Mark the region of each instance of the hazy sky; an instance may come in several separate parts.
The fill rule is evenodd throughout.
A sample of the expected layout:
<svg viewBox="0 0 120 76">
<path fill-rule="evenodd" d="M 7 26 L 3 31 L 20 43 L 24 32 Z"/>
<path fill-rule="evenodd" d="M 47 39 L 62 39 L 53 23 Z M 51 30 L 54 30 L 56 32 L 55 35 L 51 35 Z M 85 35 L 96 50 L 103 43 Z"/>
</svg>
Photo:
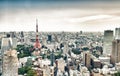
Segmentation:
<svg viewBox="0 0 120 76">
<path fill-rule="evenodd" d="M 113 31 L 115 27 L 120 27 L 120 1 L 118 0 L 0 0 L 0 31 L 35 31 L 36 18 L 38 19 L 39 29 L 39 31 L 81 31 L 79 30 L 88 31 L 100 31 L 112 29 Z"/>
</svg>

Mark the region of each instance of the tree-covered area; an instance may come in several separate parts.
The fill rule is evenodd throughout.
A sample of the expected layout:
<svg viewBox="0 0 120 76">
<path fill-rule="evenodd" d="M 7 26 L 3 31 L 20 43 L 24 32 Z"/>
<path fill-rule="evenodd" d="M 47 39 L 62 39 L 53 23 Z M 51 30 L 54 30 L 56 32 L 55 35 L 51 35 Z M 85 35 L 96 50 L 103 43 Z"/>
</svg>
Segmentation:
<svg viewBox="0 0 120 76">
<path fill-rule="evenodd" d="M 93 51 L 92 54 L 96 57 L 98 58 L 100 56 L 95 52 L 97 51 Z"/>
<path fill-rule="evenodd" d="M 57 59 L 61 58 L 62 57 L 63 57 L 62 53 L 60 52 L 55 52 L 54 54 L 54 58 Z M 47 58 L 50 59 L 50 54 L 49 55 L 48 53 Z"/>
<path fill-rule="evenodd" d="M 84 47 L 80 48 L 84 51 L 86 51 L 90 49 L 87 47 Z"/>
<path fill-rule="evenodd" d="M 114 76 L 120 76 L 120 72 L 118 72 L 113 75 Z"/>
<path fill-rule="evenodd" d="M 26 76 L 37 76 L 37 73 L 33 70 L 32 69 L 28 71 Z"/>
<path fill-rule="evenodd" d="M 16 49 L 18 53 L 19 51 L 18 58 L 28 57 L 26 56 L 31 56 L 31 51 L 32 53 L 33 46 L 29 45 L 25 46 L 27 45 L 17 45 L 17 48 Z"/>
<path fill-rule="evenodd" d="M 79 49 L 72 49 L 72 52 L 75 54 L 80 54 L 81 53 Z"/>
<path fill-rule="evenodd" d="M 57 52 L 55 55 L 55 59 L 59 59 L 59 58 L 63 57 L 63 56 L 61 52 Z"/>
<path fill-rule="evenodd" d="M 23 67 L 18 69 L 18 73 L 19 75 L 23 75 L 26 74 L 26 76 L 37 76 L 36 72 L 32 69 L 33 68 L 29 66 L 25 66 Z"/>
</svg>

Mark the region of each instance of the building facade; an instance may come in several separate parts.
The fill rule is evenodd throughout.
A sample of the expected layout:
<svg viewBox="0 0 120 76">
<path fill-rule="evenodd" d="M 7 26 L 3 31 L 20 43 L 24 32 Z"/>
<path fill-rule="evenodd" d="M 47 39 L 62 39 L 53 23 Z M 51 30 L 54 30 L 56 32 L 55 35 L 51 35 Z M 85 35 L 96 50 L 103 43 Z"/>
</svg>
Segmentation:
<svg viewBox="0 0 120 76">
<path fill-rule="evenodd" d="M 84 51 L 83 58 L 83 62 L 84 64 L 88 69 L 91 65 L 91 55 L 89 51 L 85 52 Z"/>
<path fill-rule="evenodd" d="M 3 58 L 3 73 L 2 71 L 3 74 L 1 75 L 6 76 L 18 76 L 18 64 L 17 51 L 15 50 L 9 50 L 5 52 Z"/>
<path fill-rule="evenodd" d="M 115 31 L 115 39 L 120 39 L 120 28 L 116 28 Z"/>
<path fill-rule="evenodd" d="M 114 64 L 120 62 L 120 40 L 114 40 L 112 43 L 112 49 L 111 60 L 112 64 Z"/>
<path fill-rule="evenodd" d="M 110 55 L 112 51 L 112 47 L 113 35 L 113 31 L 111 30 L 106 30 L 105 32 L 104 30 L 104 34 L 103 47 L 103 55 L 108 56 L 106 55 Z"/>
</svg>

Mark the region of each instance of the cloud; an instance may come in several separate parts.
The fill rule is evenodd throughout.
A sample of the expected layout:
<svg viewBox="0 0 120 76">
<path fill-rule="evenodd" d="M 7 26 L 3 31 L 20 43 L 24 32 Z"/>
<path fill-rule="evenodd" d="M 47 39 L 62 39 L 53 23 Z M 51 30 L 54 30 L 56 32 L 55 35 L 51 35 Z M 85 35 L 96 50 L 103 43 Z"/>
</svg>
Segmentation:
<svg viewBox="0 0 120 76">
<path fill-rule="evenodd" d="M 113 16 L 107 15 L 96 15 L 92 16 L 88 16 L 86 17 L 76 18 L 68 19 L 68 21 L 73 22 L 77 22 L 81 23 L 94 20 L 102 19 L 111 18 Z"/>
<path fill-rule="evenodd" d="M 67 7 L 65 5 L 64 7 L 65 3 L 62 8 L 62 4 L 61 7 L 50 7 L 46 6 L 46 8 L 39 7 L 35 8 L 36 7 L 16 8 L 12 8 L 4 10 L 0 12 L 0 19 L 1 17 L 0 24 L 0 31 L 6 31 L 13 30 L 18 31 L 22 30 L 29 31 L 35 31 L 35 21 L 37 17 L 39 21 L 39 27 L 40 31 L 75 31 L 85 30 L 94 31 L 102 31 L 106 29 L 115 27 L 119 25 L 120 17 L 120 8 L 118 8 L 120 5 L 116 4 L 117 5 L 113 4 L 93 4 L 81 4 L 80 6 L 79 2 L 76 6 L 71 5 L 71 7 Z M 116 26 L 113 26 L 114 25 Z"/>
</svg>

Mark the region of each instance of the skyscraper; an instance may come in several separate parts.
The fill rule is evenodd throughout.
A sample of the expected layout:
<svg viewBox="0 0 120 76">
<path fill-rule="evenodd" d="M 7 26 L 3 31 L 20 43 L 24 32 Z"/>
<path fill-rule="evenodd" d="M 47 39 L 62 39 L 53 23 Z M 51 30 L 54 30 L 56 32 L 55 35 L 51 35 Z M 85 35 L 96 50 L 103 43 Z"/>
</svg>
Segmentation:
<svg viewBox="0 0 120 76">
<path fill-rule="evenodd" d="M 12 47 L 15 48 L 17 47 L 17 43 L 16 32 L 10 32 L 10 37 L 12 40 Z"/>
<path fill-rule="evenodd" d="M 114 40 L 112 43 L 112 48 L 111 61 L 113 64 L 120 62 L 120 40 Z"/>
<path fill-rule="evenodd" d="M 18 64 L 17 51 L 15 50 L 10 50 L 12 49 L 8 50 L 4 53 L 3 58 L 3 68 L 2 75 L 5 76 L 18 76 Z"/>
<path fill-rule="evenodd" d="M 24 32 L 22 30 L 20 33 L 20 40 L 22 44 L 24 41 Z"/>
<path fill-rule="evenodd" d="M 1 49 L 1 53 L 3 56 L 4 52 L 5 52 L 11 48 L 12 44 L 12 39 L 10 38 L 2 38 Z"/>
<path fill-rule="evenodd" d="M 54 56 L 54 51 L 53 49 L 50 55 L 51 62 L 51 66 L 55 65 L 54 64 L 55 57 Z"/>
<path fill-rule="evenodd" d="M 11 38 L 15 38 L 16 37 L 16 33 L 14 31 L 10 32 L 10 34 Z"/>
<path fill-rule="evenodd" d="M 11 38 L 4 38 L 3 37 L 1 46 L 2 56 L 2 75 L 5 76 L 18 76 L 18 66 L 17 63 L 18 65 L 17 51 L 15 50 L 11 50 L 13 46 L 12 43 L 13 45 L 13 43 Z"/>
<path fill-rule="evenodd" d="M 52 40 L 52 35 L 48 35 L 48 40 L 46 40 L 51 42 Z"/>
<path fill-rule="evenodd" d="M 106 55 L 110 55 L 112 51 L 112 47 L 113 35 L 113 31 L 111 30 L 107 30 L 105 31 L 104 32 L 104 38 L 103 42 L 104 40 L 103 45 L 103 55 L 108 56 Z"/>
<path fill-rule="evenodd" d="M 90 61 L 91 63 L 90 59 L 91 61 L 91 56 L 89 51 L 87 51 L 83 53 L 83 61 L 84 65 L 88 68 L 90 67 Z"/>
<path fill-rule="evenodd" d="M 116 28 L 115 31 L 115 39 L 120 39 L 120 28 Z"/>
<path fill-rule="evenodd" d="M 63 52 L 65 54 L 67 54 L 69 49 L 68 45 L 68 41 L 66 41 L 65 43 L 64 41 L 64 45 Z"/>
</svg>

